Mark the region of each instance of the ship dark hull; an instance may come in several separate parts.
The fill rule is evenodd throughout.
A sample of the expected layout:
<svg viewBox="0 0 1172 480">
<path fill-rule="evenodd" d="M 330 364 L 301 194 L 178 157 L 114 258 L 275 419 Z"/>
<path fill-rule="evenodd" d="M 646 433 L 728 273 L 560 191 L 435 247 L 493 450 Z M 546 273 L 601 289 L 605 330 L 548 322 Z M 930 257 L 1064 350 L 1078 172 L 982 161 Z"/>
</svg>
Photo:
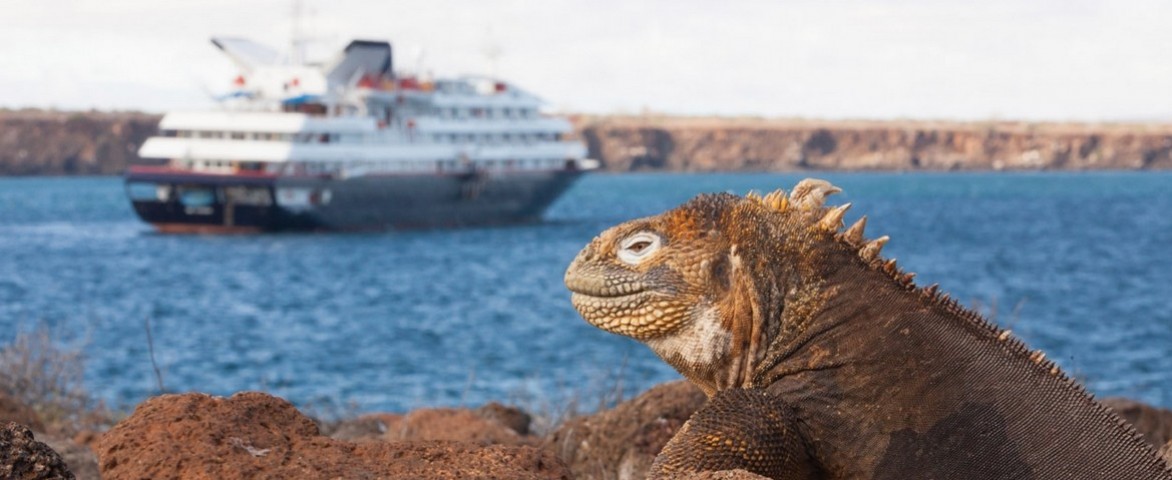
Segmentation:
<svg viewBox="0 0 1172 480">
<path fill-rule="evenodd" d="M 201 174 L 158 168 L 131 168 L 126 177 L 127 187 L 134 209 L 141 218 L 166 233 L 240 233 L 309 230 L 337 230 L 342 231 L 471 226 L 525 223 L 539 220 L 544 211 L 583 173 L 575 170 L 498 172 L 470 174 L 379 175 L 342 179 L 323 177 Z"/>
</svg>

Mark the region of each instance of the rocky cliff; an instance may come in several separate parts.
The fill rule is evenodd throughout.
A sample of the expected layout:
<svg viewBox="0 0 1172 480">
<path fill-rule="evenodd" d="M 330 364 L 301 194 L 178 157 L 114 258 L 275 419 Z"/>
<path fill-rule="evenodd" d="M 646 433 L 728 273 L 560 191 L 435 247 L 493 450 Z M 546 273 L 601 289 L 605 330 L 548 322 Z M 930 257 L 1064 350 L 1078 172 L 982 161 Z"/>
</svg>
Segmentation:
<svg viewBox="0 0 1172 480">
<path fill-rule="evenodd" d="M 1172 124 L 1072 124 L 1004 122 L 830 121 L 735 118 L 691 118 L 648 116 L 575 116 L 576 135 L 588 144 L 591 158 L 599 159 L 608 171 L 666 170 L 671 171 L 726 171 L 863 170 L 876 171 L 1172 169 Z M 155 129 L 159 116 L 139 113 L 0 111 L 0 175 L 116 174 L 137 158 L 137 148 Z"/>
<path fill-rule="evenodd" d="M 601 160 L 608 170 L 734 171 L 853 170 L 884 171 L 1019 170 L 1172 169 L 1172 125 L 1122 124 L 1063 124 L 992 122 L 955 123 L 896 121 L 872 122 L 743 119 L 705 119 L 658 117 L 584 117 L 575 119 L 593 157 Z"/>
<path fill-rule="evenodd" d="M 19 111 L 0 111 L 0 175 L 84 175 L 121 173 L 129 162 L 138 159 L 137 150 L 144 140 L 156 131 L 160 116 L 137 113 L 69 112 L 23 110 Z"/>
</svg>

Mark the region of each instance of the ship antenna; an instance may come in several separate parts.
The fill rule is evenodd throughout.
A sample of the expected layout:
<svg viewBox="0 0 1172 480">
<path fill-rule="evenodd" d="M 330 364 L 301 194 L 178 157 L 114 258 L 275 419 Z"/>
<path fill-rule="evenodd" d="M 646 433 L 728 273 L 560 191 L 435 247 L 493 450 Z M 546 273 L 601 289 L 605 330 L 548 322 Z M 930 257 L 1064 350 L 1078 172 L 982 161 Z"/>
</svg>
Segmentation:
<svg viewBox="0 0 1172 480">
<path fill-rule="evenodd" d="M 290 60 L 293 65 L 301 65 L 304 61 L 302 49 L 303 49 L 303 42 L 301 28 L 301 22 L 303 10 L 303 5 L 302 0 L 294 0 L 292 10 L 292 24 L 291 31 Z"/>
<path fill-rule="evenodd" d="M 485 46 L 482 52 L 489 63 L 489 71 L 492 78 L 498 78 L 498 74 L 497 67 L 498 61 L 502 55 L 503 51 L 498 42 L 495 40 L 491 26 L 489 26 L 486 31 L 486 38 Z"/>
<path fill-rule="evenodd" d="M 414 72 L 410 72 L 417 76 L 421 76 L 423 70 L 424 60 L 426 52 L 422 46 L 417 46 L 411 49 L 411 55 L 413 58 L 414 68 Z"/>
</svg>

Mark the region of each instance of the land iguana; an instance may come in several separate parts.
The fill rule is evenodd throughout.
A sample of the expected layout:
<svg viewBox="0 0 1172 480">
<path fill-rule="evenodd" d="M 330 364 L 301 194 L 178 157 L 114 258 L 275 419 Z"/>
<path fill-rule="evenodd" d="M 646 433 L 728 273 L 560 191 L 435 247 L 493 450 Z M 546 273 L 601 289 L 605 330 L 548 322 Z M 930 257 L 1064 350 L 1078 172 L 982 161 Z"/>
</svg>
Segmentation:
<svg viewBox="0 0 1172 480">
<path fill-rule="evenodd" d="M 938 291 L 937 286 L 922 288 L 879 251 L 889 238 L 864 239 L 865 216 L 845 231 L 842 220 L 850 204 L 826 208 L 824 198 L 841 190 L 824 181 L 808 179 L 797 184 L 788 196 L 781 190 L 765 195 L 703 194 L 661 215 L 629 221 L 604 231 L 580 252 L 565 274 L 573 305 L 590 324 L 641 341 L 711 397 L 662 450 L 652 468 L 652 477 L 671 477 L 687 472 L 740 469 L 779 479 L 1172 479 L 1169 468 L 1129 425 L 1097 402 L 1040 351 L 1031 351 L 1019 340 Z"/>
</svg>

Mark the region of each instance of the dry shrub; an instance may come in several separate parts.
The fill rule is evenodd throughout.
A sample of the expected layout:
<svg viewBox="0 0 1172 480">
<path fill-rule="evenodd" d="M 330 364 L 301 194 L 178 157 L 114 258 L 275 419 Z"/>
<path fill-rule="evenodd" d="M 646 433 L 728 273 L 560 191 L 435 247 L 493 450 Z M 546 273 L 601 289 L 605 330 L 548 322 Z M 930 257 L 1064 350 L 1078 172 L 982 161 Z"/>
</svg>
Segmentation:
<svg viewBox="0 0 1172 480">
<path fill-rule="evenodd" d="M 108 423 L 106 409 L 99 402 L 95 402 L 84 387 L 84 357 L 81 347 L 64 345 L 60 340 L 61 336 L 46 324 L 40 323 L 30 331 L 18 330 L 9 344 L 0 347 L 0 391 L 21 401 L 35 410 L 42 421 L 51 429 L 74 432 Z"/>
<path fill-rule="evenodd" d="M 597 373 L 582 383 L 571 385 L 561 381 L 550 391 L 529 391 L 521 389 L 514 390 L 506 403 L 521 409 L 531 415 L 531 431 L 537 436 L 545 436 L 553 432 L 572 419 L 610 409 L 623 401 L 627 375 L 626 368 L 627 360 L 625 356 L 618 368 Z"/>
</svg>

